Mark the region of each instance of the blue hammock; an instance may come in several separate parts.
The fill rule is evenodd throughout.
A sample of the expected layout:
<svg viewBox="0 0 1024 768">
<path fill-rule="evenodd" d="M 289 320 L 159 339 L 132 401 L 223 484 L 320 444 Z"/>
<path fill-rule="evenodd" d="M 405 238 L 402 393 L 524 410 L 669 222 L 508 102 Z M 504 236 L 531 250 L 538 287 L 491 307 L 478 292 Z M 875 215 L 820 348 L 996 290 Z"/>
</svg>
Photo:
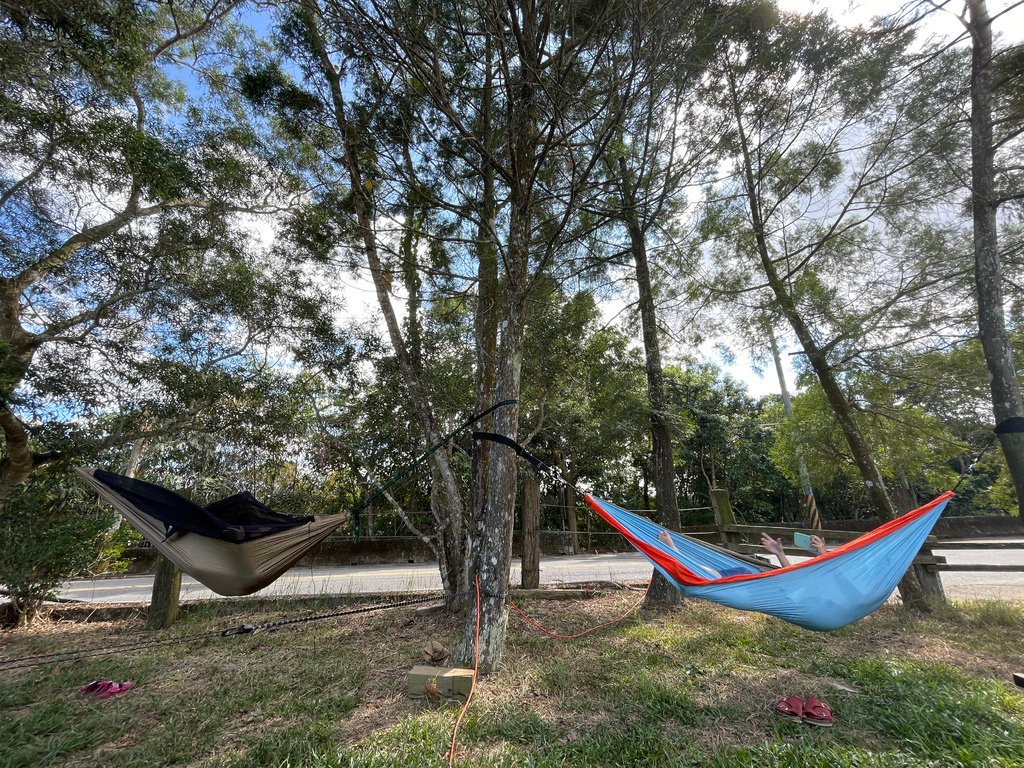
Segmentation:
<svg viewBox="0 0 1024 768">
<path fill-rule="evenodd" d="M 949 491 L 930 502 L 818 557 L 786 567 L 768 570 L 699 540 L 669 531 L 678 552 L 657 539 L 663 527 L 591 495 L 585 497 L 595 511 L 620 532 L 684 595 L 708 600 L 738 609 L 762 612 L 811 630 L 826 631 L 841 628 L 870 614 L 887 600 L 912 562 L 953 493 Z"/>
</svg>

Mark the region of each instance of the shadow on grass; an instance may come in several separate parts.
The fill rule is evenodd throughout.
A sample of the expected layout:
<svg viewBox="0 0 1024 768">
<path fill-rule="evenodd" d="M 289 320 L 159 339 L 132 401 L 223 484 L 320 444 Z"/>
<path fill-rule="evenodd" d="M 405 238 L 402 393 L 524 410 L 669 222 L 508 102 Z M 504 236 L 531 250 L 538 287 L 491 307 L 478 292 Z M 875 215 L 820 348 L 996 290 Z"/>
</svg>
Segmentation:
<svg viewBox="0 0 1024 768">
<path fill-rule="evenodd" d="M 1018 606 L 970 604 L 932 616 L 913 618 L 890 607 L 840 633 L 815 634 L 775 620 L 690 601 L 677 614 L 637 615 L 577 641 L 554 640 L 517 623 L 510 626 L 503 670 L 483 680 L 458 737 L 457 766 L 773 766 L 913 768 L 931 766 L 1024 765 L 1024 698 L 1008 679 L 1019 659 L 1019 632 L 1024 614 Z M 456 712 L 452 705 L 410 700 L 404 695 L 405 677 L 427 639 L 453 644 L 461 629 L 459 619 L 441 614 L 424 617 L 405 609 L 297 626 L 273 632 L 151 648 L 127 654 L 14 672 L 0 690 L 0 766 L 188 765 L 214 767 L 445 766 Z M 197 605 L 179 626 L 158 636 L 207 632 L 229 623 L 321 612 L 353 604 L 353 598 L 235 601 Z M 16 657 L 33 648 L 91 646 L 142 635 L 138 620 L 52 623 L 49 632 L 4 635 L 4 656 Z M 634 597 L 612 594 L 574 604 L 532 604 L 530 613 L 544 625 L 572 630 L 620 615 Z M 774 701 L 788 693 L 814 694 L 830 702 L 837 716 L 834 729 L 816 729 L 773 716 Z M 86 700 L 75 694 L 79 685 L 100 677 L 135 680 L 138 689 L 107 701 Z"/>
</svg>

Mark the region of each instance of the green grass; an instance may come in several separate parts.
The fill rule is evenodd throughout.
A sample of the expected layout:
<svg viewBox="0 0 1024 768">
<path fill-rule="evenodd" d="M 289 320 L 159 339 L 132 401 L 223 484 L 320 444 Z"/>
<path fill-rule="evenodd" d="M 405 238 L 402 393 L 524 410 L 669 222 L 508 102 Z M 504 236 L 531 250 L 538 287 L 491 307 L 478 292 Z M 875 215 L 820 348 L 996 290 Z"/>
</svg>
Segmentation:
<svg viewBox="0 0 1024 768">
<path fill-rule="evenodd" d="M 909 616 L 890 606 L 844 631 L 822 635 L 799 630 L 777 620 L 693 601 L 670 615 L 642 614 L 576 641 L 554 640 L 511 618 L 503 668 L 482 681 L 458 735 L 457 766 L 688 766 L 940 768 L 947 766 L 1024 767 L 1024 696 L 1009 677 L 1017 668 L 1024 608 L 1002 603 L 965 603 L 927 617 Z M 343 766 L 445 766 L 457 708 L 405 697 L 405 676 L 427 639 L 453 645 L 461 630 L 457 619 L 399 609 L 230 638 L 211 638 L 5 673 L 0 692 L 0 766 L 193 766 L 208 768 L 332 768 Z M 29 631 L 0 634 L 0 656 L 10 658 L 60 650 L 108 647 L 145 638 L 192 637 L 242 623 L 333 609 L 338 600 L 207 603 L 187 611 L 182 623 L 164 633 L 146 633 L 141 615 L 87 622 L 66 616 Z M 615 593 L 576 603 L 534 601 L 525 606 L 532 616 L 560 631 L 575 630 L 624 612 L 637 596 Z M 773 716 L 774 701 L 787 694 L 817 695 L 834 707 L 836 727 L 821 730 Z M 138 689 L 104 702 L 77 696 L 78 686 L 98 677 L 136 681 Z"/>
</svg>

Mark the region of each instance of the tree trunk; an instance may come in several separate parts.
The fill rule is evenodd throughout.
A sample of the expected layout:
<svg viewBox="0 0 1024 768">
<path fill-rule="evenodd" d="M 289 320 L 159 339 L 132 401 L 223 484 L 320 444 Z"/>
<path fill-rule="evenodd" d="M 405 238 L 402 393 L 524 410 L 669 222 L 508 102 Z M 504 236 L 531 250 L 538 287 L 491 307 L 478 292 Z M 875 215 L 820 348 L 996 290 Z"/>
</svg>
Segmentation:
<svg viewBox="0 0 1024 768">
<path fill-rule="evenodd" d="M 3 434 L 5 454 L 0 460 L 0 500 L 27 479 L 38 465 L 37 458 L 30 448 L 28 431 L 14 412 L 9 408 L 8 403 L 26 376 L 39 342 L 21 326 L 21 289 L 15 281 L 0 278 L 0 430 Z"/>
<path fill-rule="evenodd" d="M 491 129 L 492 97 L 492 45 L 489 36 L 485 44 L 485 79 L 481 99 L 481 173 L 482 187 L 477 234 L 477 302 L 475 311 L 476 395 L 476 413 L 482 412 L 495 402 L 498 330 L 501 302 L 498 278 L 498 251 L 496 213 L 495 170 L 484 156 L 493 151 L 493 134 Z M 488 496 L 488 476 L 492 442 L 482 440 L 475 443 L 471 463 L 472 479 L 470 509 L 470 519 L 482 519 Z M 494 414 L 474 427 L 481 431 L 494 431 Z M 463 577 L 464 590 L 469 588 L 468 556 L 463 564 L 467 571 Z"/>
<path fill-rule="evenodd" d="M 645 357 L 645 367 L 648 389 L 652 443 L 652 461 L 658 522 L 663 526 L 672 530 L 679 530 L 680 520 L 676 495 L 674 456 L 664 385 L 654 299 L 644 234 L 638 220 L 635 196 L 624 158 L 619 158 L 619 167 L 623 217 L 630 236 L 630 246 L 635 266 Z M 681 594 L 656 570 L 645 601 L 647 607 L 665 608 L 678 606 L 682 600 Z"/>
<path fill-rule="evenodd" d="M 558 466 L 561 477 L 567 482 L 561 488 L 565 518 L 570 536 L 571 554 L 576 554 L 580 551 L 578 531 L 577 503 L 576 494 L 574 489 L 576 480 L 575 476 L 570 474 L 567 463 L 563 454 L 560 451 L 557 455 Z"/>
<path fill-rule="evenodd" d="M 474 649 L 479 642 L 479 670 L 486 673 L 492 670 L 500 661 L 503 650 L 507 618 L 506 600 L 511 562 L 512 536 L 518 465 L 518 456 L 509 449 L 495 445 L 490 452 L 487 470 L 487 496 L 482 513 L 471 521 L 467 551 L 469 583 L 478 578 L 480 587 L 479 638 L 476 634 L 475 590 L 470 589 L 463 637 L 454 653 L 459 663 L 468 664 L 475 658 Z M 518 400 L 525 325 L 525 283 L 529 236 L 528 220 L 524 211 L 513 208 L 508 258 L 515 271 L 510 276 L 510 293 L 499 324 L 502 330 L 497 359 L 496 399 Z M 518 426 L 518 404 L 495 411 L 494 432 L 516 439 Z"/>
<path fill-rule="evenodd" d="M 420 373 L 409 353 L 388 293 L 389 280 L 379 257 L 373 219 L 372 202 L 360 165 L 361 149 L 358 141 L 359 129 L 348 121 L 344 93 L 339 72 L 333 65 L 325 42 L 320 32 L 320 12 L 316 0 L 302 0 L 301 8 L 311 52 L 317 60 L 331 95 L 335 123 L 344 143 L 353 206 L 378 301 L 399 366 L 414 409 L 428 444 L 439 443 L 441 438 Z M 429 459 L 432 479 L 431 506 L 436 524 L 439 564 L 446 605 L 454 611 L 458 608 L 463 594 L 465 517 L 466 509 L 456 471 L 452 464 L 450 448 L 435 451 Z"/>
<path fill-rule="evenodd" d="M 787 420 L 793 422 L 793 409 L 784 371 L 779 347 L 773 330 L 770 321 L 765 324 L 779 382 L 784 414 Z M 803 492 L 805 509 L 808 513 L 810 527 L 821 529 L 822 527 L 820 515 L 817 510 L 808 470 L 802 454 L 798 451 L 797 459 L 798 463 L 798 475 Z"/>
<path fill-rule="evenodd" d="M 525 589 L 539 589 L 540 580 L 540 482 L 534 474 L 528 472 L 523 481 L 522 522 L 522 545 L 521 586 Z"/>
<path fill-rule="evenodd" d="M 939 573 L 925 565 L 916 564 L 911 567 L 915 573 L 925 595 L 934 601 L 945 602 L 945 593 Z M 904 514 L 911 511 L 919 506 L 919 501 L 909 482 L 905 472 L 901 467 L 898 477 L 899 481 L 892 495 L 894 501 L 900 514 Z"/>
<path fill-rule="evenodd" d="M 1024 416 L 1024 403 L 1005 324 L 1001 266 L 998 249 L 997 211 L 998 203 L 995 188 L 995 153 L 992 112 L 993 71 L 992 66 L 993 43 L 991 22 L 985 0 L 967 0 L 971 18 L 968 27 L 972 37 L 971 89 L 972 171 L 972 204 L 976 295 L 978 306 L 979 334 L 987 363 L 996 425 L 1013 416 Z M 1019 512 L 1024 515 L 1024 433 L 999 434 L 999 441 L 1006 459 L 1016 492 Z"/>
<path fill-rule="evenodd" d="M 179 614 L 179 605 L 181 582 L 181 573 L 173 563 L 162 555 L 158 557 L 151 598 L 151 602 L 147 617 L 147 629 L 154 630 L 168 628 L 177 621 Z"/>
<path fill-rule="evenodd" d="M 525 8 L 515 32 L 519 45 L 516 81 L 505 85 L 510 98 L 507 104 L 509 188 L 509 236 L 503 260 L 506 281 L 498 325 L 499 340 L 496 359 L 495 398 L 499 400 L 519 400 L 527 302 L 530 286 L 530 248 L 536 202 L 533 197 L 540 134 L 538 128 L 537 79 L 541 70 L 538 49 L 543 36 L 538 27 L 536 8 Z M 486 466 L 486 500 L 483 509 L 471 519 L 466 552 L 469 568 L 466 581 L 479 583 L 479 607 L 475 603 L 475 590 L 469 591 L 473 606 L 467 611 L 463 635 L 453 656 L 465 665 L 475 658 L 474 649 L 478 649 L 479 672 L 488 673 L 501 661 L 507 622 L 507 595 L 511 558 L 518 457 L 510 449 L 493 446 Z M 500 409 L 494 417 L 494 432 L 517 439 L 519 405 Z"/>
</svg>

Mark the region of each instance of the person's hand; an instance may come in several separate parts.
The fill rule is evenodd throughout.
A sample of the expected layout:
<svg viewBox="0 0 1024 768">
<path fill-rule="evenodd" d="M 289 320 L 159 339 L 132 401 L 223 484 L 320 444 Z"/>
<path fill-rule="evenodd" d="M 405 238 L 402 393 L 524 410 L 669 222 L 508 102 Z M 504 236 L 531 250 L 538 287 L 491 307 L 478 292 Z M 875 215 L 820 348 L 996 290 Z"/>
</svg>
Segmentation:
<svg viewBox="0 0 1024 768">
<path fill-rule="evenodd" d="M 812 535 L 810 538 L 810 547 L 816 550 L 818 555 L 824 555 L 827 551 L 827 547 L 824 539 L 816 535 Z"/>
<path fill-rule="evenodd" d="M 761 535 L 761 544 L 766 551 L 778 557 L 784 556 L 782 539 L 775 539 L 766 533 L 762 532 Z"/>
<path fill-rule="evenodd" d="M 671 548 L 674 549 L 676 548 L 672 539 L 670 535 L 667 530 L 663 530 L 658 533 L 658 538 L 662 543 Z"/>
</svg>

